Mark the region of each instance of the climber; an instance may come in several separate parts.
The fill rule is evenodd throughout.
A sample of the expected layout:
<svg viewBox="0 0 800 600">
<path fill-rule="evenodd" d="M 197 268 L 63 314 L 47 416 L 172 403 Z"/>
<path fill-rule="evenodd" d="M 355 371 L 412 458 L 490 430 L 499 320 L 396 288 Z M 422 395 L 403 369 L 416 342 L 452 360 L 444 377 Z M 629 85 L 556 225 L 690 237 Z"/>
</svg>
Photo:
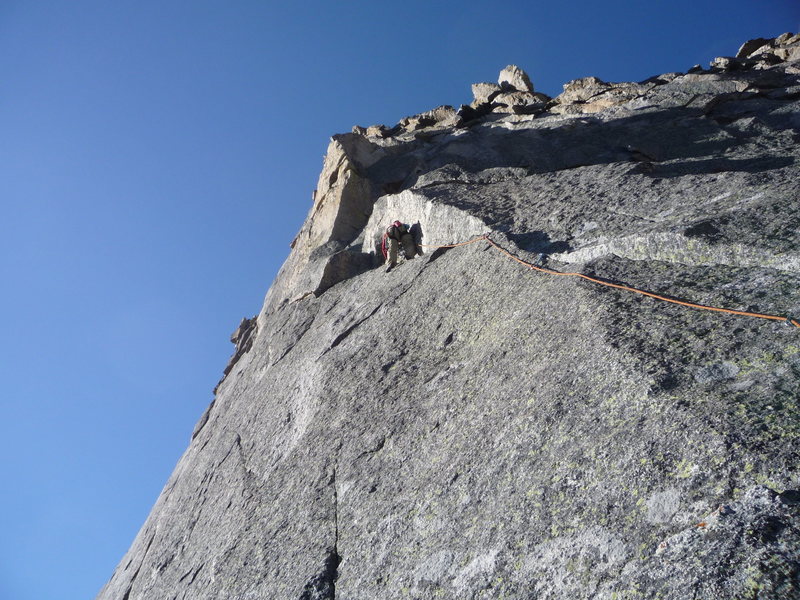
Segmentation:
<svg viewBox="0 0 800 600">
<path fill-rule="evenodd" d="M 399 221 L 394 221 L 386 230 L 382 238 L 381 248 L 387 265 L 386 272 L 389 272 L 396 264 L 397 260 L 398 244 L 402 244 L 403 251 L 407 261 L 413 258 L 418 254 L 421 254 L 412 234 L 410 226 Z"/>
</svg>

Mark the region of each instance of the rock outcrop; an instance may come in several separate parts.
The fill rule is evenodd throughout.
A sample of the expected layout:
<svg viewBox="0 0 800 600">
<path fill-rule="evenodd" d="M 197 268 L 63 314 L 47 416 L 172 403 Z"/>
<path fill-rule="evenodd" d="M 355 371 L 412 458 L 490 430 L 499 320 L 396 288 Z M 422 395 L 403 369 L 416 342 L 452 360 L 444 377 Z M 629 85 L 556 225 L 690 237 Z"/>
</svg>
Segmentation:
<svg viewBox="0 0 800 600">
<path fill-rule="evenodd" d="M 639 83 L 608 83 L 592 77 L 571 81 L 556 99 L 539 95 L 521 69 L 504 70 L 497 84 L 474 84 L 471 105 L 438 108 L 387 126 L 360 127 L 332 139 L 309 214 L 257 317 L 243 321 L 234 336 L 235 354 L 187 449 L 132 546 L 99 596 L 100 600 L 409 598 L 666 599 L 800 598 L 800 274 L 800 56 L 800 36 L 748 41 L 734 57 L 714 59 L 710 68 L 660 75 Z M 381 229 L 394 218 L 413 224 L 425 253 L 387 273 L 378 268 Z M 777 316 L 773 320 L 688 308 L 586 281 L 531 271 L 479 237 L 484 234 L 519 259 L 680 300 Z M 479 239 L 456 249 L 437 246 Z"/>
<path fill-rule="evenodd" d="M 515 65 L 509 65 L 502 70 L 498 78 L 498 83 L 502 89 L 509 89 L 532 94 L 535 91 L 533 85 L 527 73 Z"/>
</svg>

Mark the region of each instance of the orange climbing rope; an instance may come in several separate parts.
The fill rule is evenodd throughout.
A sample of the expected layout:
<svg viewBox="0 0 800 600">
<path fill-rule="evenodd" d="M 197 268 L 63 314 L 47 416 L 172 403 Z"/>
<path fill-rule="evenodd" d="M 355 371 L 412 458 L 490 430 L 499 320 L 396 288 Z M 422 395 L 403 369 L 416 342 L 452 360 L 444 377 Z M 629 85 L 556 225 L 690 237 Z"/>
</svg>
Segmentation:
<svg viewBox="0 0 800 600">
<path fill-rule="evenodd" d="M 466 242 L 446 245 L 420 245 L 425 247 L 438 248 L 449 248 L 466 245 L 485 240 L 493 247 L 511 259 L 533 270 L 547 274 L 559 276 L 578 277 L 600 285 L 635 293 L 666 302 L 692 308 L 776 321 L 784 321 L 800 329 L 800 322 L 793 318 L 760 313 L 736 310 L 683 301 L 667 297 L 629 286 L 611 283 L 577 272 L 562 272 L 534 265 L 515 256 L 484 234 Z"/>
</svg>

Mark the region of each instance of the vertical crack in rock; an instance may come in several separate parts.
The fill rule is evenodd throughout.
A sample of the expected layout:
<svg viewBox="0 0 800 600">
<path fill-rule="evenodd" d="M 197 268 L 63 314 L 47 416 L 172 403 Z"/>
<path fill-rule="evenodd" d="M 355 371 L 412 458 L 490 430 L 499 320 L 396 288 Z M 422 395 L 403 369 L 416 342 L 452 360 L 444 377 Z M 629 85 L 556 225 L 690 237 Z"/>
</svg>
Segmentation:
<svg viewBox="0 0 800 600">
<path fill-rule="evenodd" d="M 333 495 L 334 521 L 334 537 L 333 548 L 326 560 L 327 571 L 330 577 L 332 592 L 332 598 L 335 599 L 335 583 L 338 576 L 338 567 L 341 562 L 341 558 L 338 552 L 339 531 L 338 518 L 338 492 L 336 478 L 336 468 L 334 467 L 331 480 Z"/>
<path fill-rule="evenodd" d="M 129 600 L 133 585 L 139 574 L 143 565 L 149 550 L 154 540 L 155 536 L 155 531 L 151 536 L 148 542 L 142 555 L 142 558 L 139 565 L 137 569 L 132 576 L 125 593 L 124 594 L 122 600 Z"/>
<path fill-rule="evenodd" d="M 243 484 L 243 488 L 241 492 L 242 497 L 246 496 L 252 499 L 258 496 L 260 493 L 257 477 L 248 465 L 247 455 L 245 450 L 242 445 L 241 435 L 237 433 L 234 445 L 238 450 L 239 458 L 244 477 Z"/>
<path fill-rule="evenodd" d="M 341 557 L 338 552 L 339 531 L 338 518 L 338 495 L 336 479 L 336 471 L 334 467 L 329 485 L 333 488 L 333 522 L 334 536 L 332 547 L 328 550 L 321 570 L 304 587 L 298 600 L 336 600 L 336 581 L 339 575 L 338 568 L 341 561 Z"/>
<path fill-rule="evenodd" d="M 252 471 L 248 466 L 247 461 L 246 454 L 242 446 L 241 435 L 237 433 L 236 436 L 235 445 L 238 449 L 239 456 L 242 464 L 242 467 L 246 475 L 248 480 L 249 480 L 255 477 Z"/>
</svg>

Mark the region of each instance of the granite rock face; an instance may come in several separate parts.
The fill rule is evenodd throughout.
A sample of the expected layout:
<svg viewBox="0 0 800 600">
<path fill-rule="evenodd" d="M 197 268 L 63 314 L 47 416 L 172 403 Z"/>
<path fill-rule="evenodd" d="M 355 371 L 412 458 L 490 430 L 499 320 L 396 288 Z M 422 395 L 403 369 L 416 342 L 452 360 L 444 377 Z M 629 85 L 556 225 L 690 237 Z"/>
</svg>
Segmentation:
<svg viewBox="0 0 800 600">
<path fill-rule="evenodd" d="M 800 329 L 788 323 L 687 308 L 581 280 L 533 272 L 482 240 L 455 248 L 424 247 L 424 254 L 384 274 L 377 257 L 381 231 L 394 218 L 414 225 L 419 242 L 433 246 L 471 240 L 485 233 L 516 257 L 563 272 L 575 272 L 693 302 L 773 315 L 800 317 L 800 63 L 794 53 L 799 39 L 789 34 L 773 40 L 757 40 L 708 70 L 660 75 L 638 83 L 606 83 L 592 77 L 568 83 L 561 97 L 537 99 L 535 111 L 507 112 L 496 99 L 502 93 L 520 93 L 485 84 L 473 87 L 476 105 L 457 113 L 447 106 L 405 119 L 393 127 L 373 126 L 333 137 L 309 214 L 258 316 L 243 322 L 232 338 L 237 347 L 214 398 L 141 531 L 98 598 L 102 600 L 479 598 L 560 599 L 800 598 Z"/>
</svg>

